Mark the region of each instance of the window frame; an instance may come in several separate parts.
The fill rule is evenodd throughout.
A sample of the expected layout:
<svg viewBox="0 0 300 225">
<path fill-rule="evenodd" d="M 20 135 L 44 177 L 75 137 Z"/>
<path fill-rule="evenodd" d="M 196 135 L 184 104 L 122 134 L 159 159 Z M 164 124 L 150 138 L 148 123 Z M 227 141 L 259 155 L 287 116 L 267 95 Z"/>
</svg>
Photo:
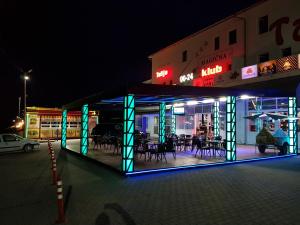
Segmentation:
<svg viewBox="0 0 300 225">
<path fill-rule="evenodd" d="M 264 15 L 266 16 L 259 17 L 258 20 L 258 34 L 263 34 L 268 32 L 269 30 L 269 22 L 268 15 Z M 266 18 L 266 26 L 264 23 L 264 21 L 265 23 L 264 18 Z"/>
<path fill-rule="evenodd" d="M 237 43 L 237 29 L 236 29 L 229 31 L 228 36 L 228 41 L 229 45 L 232 45 Z M 232 40 L 232 36 L 230 35 L 235 34 L 234 39 L 235 40 Z"/>
</svg>

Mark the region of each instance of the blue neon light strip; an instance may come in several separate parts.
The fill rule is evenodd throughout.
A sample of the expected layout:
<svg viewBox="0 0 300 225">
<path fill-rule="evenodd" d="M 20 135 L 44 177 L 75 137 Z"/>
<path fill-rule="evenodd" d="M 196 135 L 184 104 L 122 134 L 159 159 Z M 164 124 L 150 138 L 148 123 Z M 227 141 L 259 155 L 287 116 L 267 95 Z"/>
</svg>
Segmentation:
<svg viewBox="0 0 300 225">
<path fill-rule="evenodd" d="M 67 131 L 67 110 L 63 110 L 62 113 L 62 117 L 61 132 L 61 148 L 66 148 Z"/>
<path fill-rule="evenodd" d="M 228 96 L 226 99 L 226 160 L 231 161 L 237 160 L 236 159 L 236 97 L 232 96 Z"/>
<path fill-rule="evenodd" d="M 295 154 L 289 154 L 291 155 L 274 156 L 270 157 L 258 158 L 248 159 L 232 161 L 221 162 L 217 163 L 201 164 L 196 164 L 184 166 L 173 167 L 156 169 L 145 170 L 130 172 L 125 174 L 129 176 L 131 175 L 146 174 L 151 173 L 173 171 L 187 169 L 197 168 L 204 167 L 223 166 L 235 164 L 250 162 L 260 161 L 269 160 L 273 160 L 277 159 L 293 157 L 297 155 Z"/>
<path fill-rule="evenodd" d="M 293 119 L 295 118 L 297 118 L 297 104 L 296 97 L 289 97 L 288 100 L 288 117 L 292 118 L 294 118 L 289 120 L 288 121 L 288 126 L 289 144 L 289 152 L 290 154 L 294 154 L 298 152 L 297 127 L 297 120 Z"/>
<path fill-rule="evenodd" d="M 81 154 L 86 155 L 87 155 L 88 151 L 88 117 L 88 105 L 86 104 L 82 106 L 81 115 L 81 139 L 80 150 Z"/>
<path fill-rule="evenodd" d="M 165 117 L 166 105 L 163 101 L 163 103 L 160 103 L 159 110 L 159 143 L 165 143 L 165 123 L 166 125 Z"/>
<path fill-rule="evenodd" d="M 122 171 L 125 173 L 132 172 L 134 168 L 133 162 L 134 154 L 134 139 L 135 119 L 135 100 L 134 95 L 129 95 L 124 97 L 124 120 L 123 127 L 124 125 L 123 132 L 123 142 L 122 163 Z"/>
</svg>

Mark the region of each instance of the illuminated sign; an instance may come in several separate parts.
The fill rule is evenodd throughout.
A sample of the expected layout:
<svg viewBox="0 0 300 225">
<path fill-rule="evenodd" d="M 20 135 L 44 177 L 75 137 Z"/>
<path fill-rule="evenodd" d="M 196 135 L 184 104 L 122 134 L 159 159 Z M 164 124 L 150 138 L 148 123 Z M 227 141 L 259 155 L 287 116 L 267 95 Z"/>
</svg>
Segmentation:
<svg viewBox="0 0 300 225">
<path fill-rule="evenodd" d="M 193 80 L 194 78 L 194 74 L 192 73 L 188 73 L 190 74 L 183 75 L 182 74 L 179 78 L 180 83 L 184 83 L 184 82 Z"/>
<path fill-rule="evenodd" d="M 258 73 L 257 69 L 257 65 L 251 65 L 253 66 L 249 66 L 242 68 L 242 79 L 247 79 L 257 77 Z"/>
<path fill-rule="evenodd" d="M 223 72 L 223 70 L 222 66 L 217 65 L 213 67 L 209 67 L 205 69 L 202 69 L 201 72 L 201 76 L 204 77 L 206 76 L 218 74 Z"/>
<path fill-rule="evenodd" d="M 158 78 L 167 76 L 169 73 L 169 71 L 167 70 L 163 70 L 156 72 L 156 77 Z"/>
<path fill-rule="evenodd" d="M 174 112 L 173 113 L 177 115 L 184 114 L 185 113 L 184 108 L 185 107 L 174 107 Z"/>
<path fill-rule="evenodd" d="M 259 76 L 268 75 L 270 75 L 276 73 L 276 61 L 274 60 L 270 60 L 272 61 L 269 61 L 262 63 L 258 65 L 258 72 Z"/>
<path fill-rule="evenodd" d="M 279 59 L 276 61 L 277 71 L 280 72 L 285 72 L 294 70 L 298 69 L 298 59 L 297 55 L 293 55 L 295 56 L 290 56 Z"/>
</svg>

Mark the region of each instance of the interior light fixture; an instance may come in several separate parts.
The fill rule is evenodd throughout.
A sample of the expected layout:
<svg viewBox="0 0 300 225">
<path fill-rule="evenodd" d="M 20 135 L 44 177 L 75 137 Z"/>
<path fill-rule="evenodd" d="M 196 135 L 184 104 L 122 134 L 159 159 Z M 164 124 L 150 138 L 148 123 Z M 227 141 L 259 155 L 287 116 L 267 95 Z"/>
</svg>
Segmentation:
<svg viewBox="0 0 300 225">
<path fill-rule="evenodd" d="M 204 100 L 200 102 L 205 103 L 212 103 L 216 101 L 213 99 L 204 99 Z"/>
<path fill-rule="evenodd" d="M 183 107 L 184 105 L 184 103 L 177 103 L 173 104 L 173 107 Z"/>
<path fill-rule="evenodd" d="M 197 105 L 198 103 L 198 101 L 197 101 L 191 100 L 193 101 L 189 101 L 188 100 L 187 105 Z"/>
<path fill-rule="evenodd" d="M 226 97 L 220 97 L 219 100 L 221 102 L 226 102 Z"/>
<path fill-rule="evenodd" d="M 256 98 L 253 96 L 245 95 L 241 95 L 240 98 L 240 99 L 244 100 L 247 99 Z"/>
</svg>

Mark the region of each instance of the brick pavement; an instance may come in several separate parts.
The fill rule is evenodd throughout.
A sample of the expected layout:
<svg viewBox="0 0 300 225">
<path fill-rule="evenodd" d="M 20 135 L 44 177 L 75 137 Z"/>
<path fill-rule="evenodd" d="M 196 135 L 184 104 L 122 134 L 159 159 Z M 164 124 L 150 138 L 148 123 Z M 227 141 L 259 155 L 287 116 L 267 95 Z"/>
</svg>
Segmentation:
<svg viewBox="0 0 300 225">
<path fill-rule="evenodd" d="M 135 177 L 125 178 L 94 163 L 80 159 L 72 154 L 60 152 L 58 161 L 59 169 L 62 173 L 66 197 L 69 192 L 69 199 L 67 207 L 67 214 L 68 224 L 92 224 L 101 225 L 105 224 L 148 225 L 156 224 L 161 225 L 192 225 L 196 224 L 219 225 L 275 225 L 295 225 L 300 224 L 299 208 L 300 202 L 300 157 L 225 166 L 203 169 L 197 169 L 157 174 L 152 174 Z M 39 162 L 34 162 L 30 168 L 31 173 L 27 172 L 26 159 L 18 156 L 4 157 L 0 155 L 0 167 L 6 176 L 13 175 L 7 179 L 10 195 L 4 195 L 5 186 L 1 185 L 0 189 L 1 205 L 0 216 L 1 224 L 51 224 L 56 214 L 56 209 L 51 199 L 53 192 L 51 185 L 46 185 L 51 177 L 43 173 L 43 167 L 46 168 L 44 156 L 45 152 L 41 151 L 35 155 L 31 155 L 33 161 L 40 156 Z M 22 191 L 26 192 L 31 186 L 37 186 L 32 197 L 17 192 Z M 15 161 L 25 164 L 13 169 Z M 14 195 L 24 197 L 22 201 L 15 200 Z M 7 220 L 6 214 L 14 215 L 11 220 Z M 40 182 L 39 186 L 35 185 L 37 178 Z M 18 206 L 21 202 L 25 205 Z M 14 202 L 10 206 L 10 200 Z M 30 215 L 24 215 L 26 211 Z"/>
</svg>

